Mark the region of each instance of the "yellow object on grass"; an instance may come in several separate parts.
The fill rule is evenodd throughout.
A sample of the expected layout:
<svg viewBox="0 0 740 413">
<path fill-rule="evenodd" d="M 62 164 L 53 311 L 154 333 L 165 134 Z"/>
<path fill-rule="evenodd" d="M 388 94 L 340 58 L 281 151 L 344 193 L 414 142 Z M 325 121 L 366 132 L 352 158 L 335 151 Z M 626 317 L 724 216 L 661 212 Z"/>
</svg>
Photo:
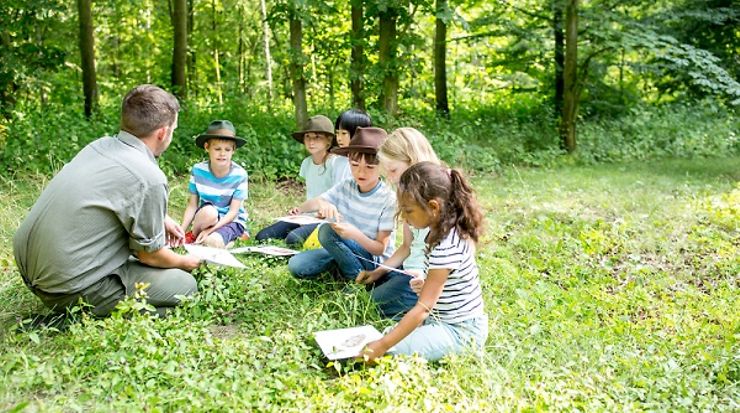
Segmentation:
<svg viewBox="0 0 740 413">
<path fill-rule="evenodd" d="M 318 238 L 318 234 L 319 226 L 317 226 L 312 232 L 306 240 L 305 240 L 303 245 L 304 249 L 316 249 L 321 248 L 321 245 Z"/>
</svg>

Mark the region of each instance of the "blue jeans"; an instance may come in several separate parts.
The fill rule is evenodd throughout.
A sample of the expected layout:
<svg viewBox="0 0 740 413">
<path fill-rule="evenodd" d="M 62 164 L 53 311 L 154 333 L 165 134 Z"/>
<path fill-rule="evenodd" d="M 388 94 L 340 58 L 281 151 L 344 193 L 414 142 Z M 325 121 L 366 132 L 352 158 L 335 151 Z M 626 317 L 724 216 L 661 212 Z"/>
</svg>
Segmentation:
<svg viewBox="0 0 740 413">
<path fill-rule="evenodd" d="M 300 226 L 296 224 L 280 221 L 277 222 L 259 231 L 255 237 L 257 241 L 263 241 L 269 239 L 284 239 L 287 245 L 295 245 L 302 244 L 311 234 L 318 224 L 311 224 Z"/>
<path fill-rule="evenodd" d="M 288 263 L 288 267 L 291 273 L 298 278 L 307 279 L 317 278 L 323 272 L 338 269 L 344 279 L 354 280 L 361 270 L 371 270 L 376 267 L 373 263 L 361 260 L 352 254 L 356 254 L 372 261 L 374 257 L 358 243 L 352 240 L 343 239 L 335 232 L 329 224 L 322 224 L 319 228 L 318 239 L 323 248 L 305 251 L 291 257 Z"/>
<path fill-rule="evenodd" d="M 488 318 L 485 314 L 480 316 L 457 323 L 451 324 L 436 320 L 431 315 L 425 322 L 397 344 L 388 354 L 403 354 L 407 355 L 416 354 L 430 361 L 438 360 L 447 355 L 453 353 L 458 354 L 471 349 L 475 351 L 482 352 L 488 333 Z"/>
<path fill-rule="evenodd" d="M 392 271 L 376 282 L 371 291 L 371 297 L 377 304 L 381 314 L 385 317 L 392 318 L 399 318 L 414 306 L 418 299 L 417 294 L 411 289 L 410 284 L 411 277 L 407 275 L 394 271 Z"/>
</svg>

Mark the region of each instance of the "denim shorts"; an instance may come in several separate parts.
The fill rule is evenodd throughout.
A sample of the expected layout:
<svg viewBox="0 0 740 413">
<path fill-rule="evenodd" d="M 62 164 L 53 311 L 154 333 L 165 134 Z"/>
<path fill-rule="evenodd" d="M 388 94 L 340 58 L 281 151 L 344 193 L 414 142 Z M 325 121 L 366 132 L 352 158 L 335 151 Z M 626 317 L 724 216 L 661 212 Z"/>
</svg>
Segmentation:
<svg viewBox="0 0 740 413">
<path fill-rule="evenodd" d="M 217 229 L 215 232 L 219 234 L 223 239 L 225 245 L 239 238 L 244 232 L 244 226 L 240 223 L 232 222 Z"/>
</svg>

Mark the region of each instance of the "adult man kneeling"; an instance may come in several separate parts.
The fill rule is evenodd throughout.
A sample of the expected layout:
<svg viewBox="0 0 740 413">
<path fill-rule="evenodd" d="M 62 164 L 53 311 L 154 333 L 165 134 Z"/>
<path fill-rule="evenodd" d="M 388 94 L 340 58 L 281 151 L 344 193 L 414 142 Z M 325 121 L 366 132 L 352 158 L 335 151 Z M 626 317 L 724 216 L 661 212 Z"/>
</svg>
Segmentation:
<svg viewBox="0 0 740 413">
<path fill-rule="evenodd" d="M 186 296 L 197 292 L 196 282 L 188 272 L 200 266 L 200 260 L 192 255 L 179 255 L 169 249 L 167 244 L 180 245 L 184 236 L 178 225 L 167 215 L 168 193 L 167 179 L 155 160 L 168 148 L 177 124 L 179 103 L 173 95 L 153 85 L 141 85 L 130 91 L 122 101 L 120 132 L 116 136 L 100 138 L 83 148 L 49 183 L 16 233 L 14 239 L 14 255 L 25 284 L 49 307 L 56 311 L 62 311 L 82 299 L 92 306 L 92 313 L 98 316 L 107 316 L 121 299 L 135 292 L 135 282 L 149 283 L 148 293 L 149 301 L 161 314 L 179 302 L 176 296 Z"/>
</svg>

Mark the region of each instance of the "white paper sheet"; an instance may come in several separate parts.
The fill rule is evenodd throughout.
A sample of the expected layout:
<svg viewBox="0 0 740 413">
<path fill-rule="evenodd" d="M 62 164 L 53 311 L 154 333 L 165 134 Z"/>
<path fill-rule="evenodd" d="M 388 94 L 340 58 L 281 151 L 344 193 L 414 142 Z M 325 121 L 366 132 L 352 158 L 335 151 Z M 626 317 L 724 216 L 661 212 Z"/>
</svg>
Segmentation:
<svg viewBox="0 0 740 413">
<path fill-rule="evenodd" d="M 314 333 L 315 338 L 325 356 L 330 360 L 346 359 L 358 356 L 366 344 L 372 341 L 380 339 L 383 335 L 372 325 L 365 325 L 357 327 L 319 331 Z"/>
<path fill-rule="evenodd" d="M 274 246 L 248 246 L 244 247 L 234 248 L 229 251 L 233 254 L 248 253 L 259 253 L 267 255 L 280 256 L 290 256 L 294 255 L 298 253 L 298 251 L 287 248 L 280 247 Z"/>
<path fill-rule="evenodd" d="M 188 252 L 204 260 L 215 264 L 240 268 L 245 268 L 247 267 L 234 257 L 227 249 L 215 248 L 191 244 L 187 244 L 183 246 Z"/>
<path fill-rule="evenodd" d="M 318 218 L 313 216 L 303 215 L 290 215 L 277 218 L 278 221 L 282 221 L 299 225 L 306 225 L 327 222 L 326 220 Z"/>
</svg>

